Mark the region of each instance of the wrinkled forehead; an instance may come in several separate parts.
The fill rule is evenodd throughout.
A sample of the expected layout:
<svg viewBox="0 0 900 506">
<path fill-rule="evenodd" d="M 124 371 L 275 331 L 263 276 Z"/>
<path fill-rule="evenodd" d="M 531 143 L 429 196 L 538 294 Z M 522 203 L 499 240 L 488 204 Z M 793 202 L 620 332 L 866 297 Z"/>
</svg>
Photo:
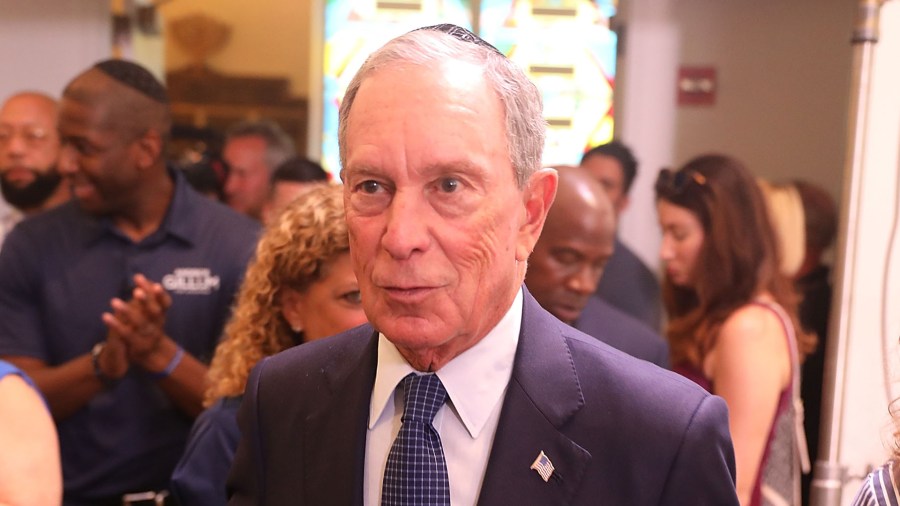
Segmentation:
<svg viewBox="0 0 900 506">
<path fill-rule="evenodd" d="M 465 89 L 471 92 L 479 92 L 485 89 L 493 90 L 487 83 L 484 65 L 479 62 L 463 59 L 447 59 L 423 62 L 409 61 L 396 61 L 388 62 L 368 72 L 360 81 L 360 90 L 377 84 L 390 83 L 402 84 L 413 83 L 421 87 L 424 93 L 432 93 L 431 89 L 450 88 L 458 88 Z"/>
<path fill-rule="evenodd" d="M 394 146 L 417 147 L 416 154 L 434 160 L 465 154 L 464 145 L 477 150 L 470 155 L 499 151 L 506 157 L 507 149 L 503 108 L 500 102 L 483 83 L 480 69 L 471 65 L 449 62 L 438 68 L 417 65 L 396 67 L 392 70 L 382 69 L 368 77 L 361 85 L 345 125 L 344 147 L 347 164 L 364 152 Z"/>
<path fill-rule="evenodd" d="M 440 111 L 446 113 L 478 104 L 482 107 L 500 108 L 490 104 L 494 97 L 487 94 L 481 67 L 466 61 L 440 61 L 430 65 L 406 62 L 393 62 L 370 72 L 362 79 L 353 103 L 348 112 L 346 126 L 369 122 L 371 115 L 377 113 L 381 117 L 412 114 L 417 115 Z M 441 121 L 441 118 L 435 117 L 432 121 Z"/>
</svg>

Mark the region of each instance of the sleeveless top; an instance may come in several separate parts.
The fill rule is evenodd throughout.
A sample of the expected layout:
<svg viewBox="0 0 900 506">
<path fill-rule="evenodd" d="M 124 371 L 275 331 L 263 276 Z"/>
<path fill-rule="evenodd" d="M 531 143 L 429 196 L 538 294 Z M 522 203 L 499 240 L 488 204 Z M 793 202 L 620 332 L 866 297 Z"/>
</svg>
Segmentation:
<svg viewBox="0 0 900 506">
<path fill-rule="evenodd" d="M 750 506 L 789 506 L 800 505 L 800 474 L 809 472 L 810 465 L 803 426 L 803 406 L 799 396 L 800 390 L 800 376 L 799 357 L 793 323 L 778 303 L 756 300 L 750 303 L 764 307 L 774 312 L 781 322 L 786 334 L 791 361 L 792 381 L 780 394 L 777 408 L 764 450 L 751 497 Z M 690 379 L 713 394 L 713 382 L 698 367 L 682 361 L 674 366 L 673 370 Z"/>
</svg>

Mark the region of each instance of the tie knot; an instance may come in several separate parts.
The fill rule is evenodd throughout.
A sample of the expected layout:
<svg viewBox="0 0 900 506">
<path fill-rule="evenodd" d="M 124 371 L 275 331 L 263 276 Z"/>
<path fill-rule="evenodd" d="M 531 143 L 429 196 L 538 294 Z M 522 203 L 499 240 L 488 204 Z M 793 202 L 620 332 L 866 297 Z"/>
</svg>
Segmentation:
<svg viewBox="0 0 900 506">
<path fill-rule="evenodd" d="M 437 412 L 446 401 L 447 393 L 443 385 L 436 374 L 419 375 L 412 372 L 401 381 L 404 391 L 404 409 L 402 420 L 415 420 L 430 424 Z"/>
</svg>

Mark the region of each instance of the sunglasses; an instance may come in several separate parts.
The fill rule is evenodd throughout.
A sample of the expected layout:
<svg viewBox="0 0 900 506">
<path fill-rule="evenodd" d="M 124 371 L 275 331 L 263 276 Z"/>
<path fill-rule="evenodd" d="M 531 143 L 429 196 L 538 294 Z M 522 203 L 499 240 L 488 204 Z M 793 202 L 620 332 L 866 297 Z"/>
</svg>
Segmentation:
<svg viewBox="0 0 900 506">
<path fill-rule="evenodd" d="M 657 193 L 675 194 L 680 194 L 692 183 L 700 187 L 705 186 L 707 181 L 704 175 L 695 171 L 673 171 L 667 168 L 661 170 L 658 175 L 655 185 L 655 189 Z"/>
</svg>

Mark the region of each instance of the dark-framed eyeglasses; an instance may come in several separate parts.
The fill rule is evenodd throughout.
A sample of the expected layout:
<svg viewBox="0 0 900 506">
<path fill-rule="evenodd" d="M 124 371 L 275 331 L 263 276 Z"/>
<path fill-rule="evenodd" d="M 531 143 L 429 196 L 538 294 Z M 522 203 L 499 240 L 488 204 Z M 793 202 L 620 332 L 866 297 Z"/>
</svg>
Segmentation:
<svg viewBox="0 0 900 506">
<path fill-rule="evenodd" d="M 705 186 L 707 181 L 704 175 L 695 171 L 673 171 L 667 168 L 663 168 L 659 173 L 655 185 L 655 189 L 657 193 L 680 194 L 691 184 L 695 184 L 700 187 Z"/>
</svg>

